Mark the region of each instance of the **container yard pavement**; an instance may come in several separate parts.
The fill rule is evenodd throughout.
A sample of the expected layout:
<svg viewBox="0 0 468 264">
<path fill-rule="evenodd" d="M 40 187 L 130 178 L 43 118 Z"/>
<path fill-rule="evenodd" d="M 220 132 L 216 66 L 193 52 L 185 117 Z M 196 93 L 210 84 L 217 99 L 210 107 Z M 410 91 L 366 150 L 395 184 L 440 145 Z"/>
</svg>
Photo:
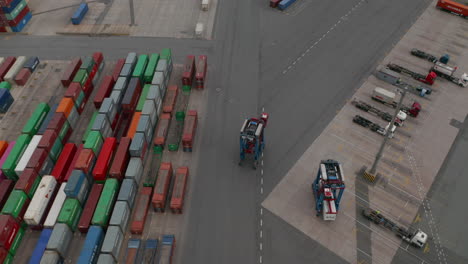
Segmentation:
<svg viewBox="0 0 468 264">
<path fill-rule="evenodd" d="M 327 248 L 333 248 L 335 253 L 351 263 L 371 262 L 382 263 L 390 263 L 398 249 L 408 263 L 419 263 L 423 260 L 430 263 L 439 261 L 439 256 L 444 256 L 448 263 L 452 263 L 446 248 L 453 244 L 452 237 L 443 235 L 440 228 L 434 221 L 441 215 L 434 215 L 427 203 L 418 214 L 418 209 L 424 199 L 458 132 L 457 123 L 465 119 L 468 109 L 464 103 L 468 98 L 466 90 L 439 78 L 433 86 L 434 92 L 425 99 L 408 94 L 405 101 L 406 105 L 415 100 L 422 104 L 422 112 L 416 119 L 409 117 L 404 126 L 397 129 L 395 138 L 391 139 L 386 148 L 378 170 L 383 175 L 374 186 L 362 182 L 362 177 L 358 173 L 363 165 L 370 167 L 382 140 L 382 136 L 353 123 L 352 119 L 354 115 L 359 114 L 381 125 L 386 126 L 386 122 L 364 112 L 347 103 L 333 120 L 265 200 L 263 206 Z M 459 66 L 459 74 L 468 68 L 467 59 L 468 55 L 462 43 L 466 41 L 466 25 L 463 19 L 438 11 L 431 5 L 413 27 L 396 47 L 383 61 L 382 65 L 391 62 L 399 63 L 420 72 L 426 72 L 431 67 L 430 63 L 410 55 L 409 51 L 414 47 L 436 54 L 448 53 L 452 55 L 450 64 Z M 310 186 L 315 177 L 320 160 L 329 158 L 336 159 L 344 164 L 346 183 L 346 189 L 336 222 L 327 223 L 315 216 L 315 203 Z M 419 250 L 410 248 L 393 234 L 380 227 L 371 225 L 359 215 L 359 208 L 368 204 L 404 226 L 412 225 L 416 227 L 424 223 L 429 223 L 424 230 L 431 238 L 427 247 Z M 370 100 L 372 89 L 377 86 L 395 90 L 392 86 L 370 76 L 354 96 L 387 111 L 392 109 Z M 463 254 L 453 249 L 457 256 Z M 413 82 L 406 77 L 405 81 Z"/>
<path fill-rule="evenodd" d="M 218 0 L 212 0 L 208 11 L 201 11 L 201 1 L 195 1 L 177 0 L 173 1 L 159 0 L 127 0 L 92 1 L 88 3 L 89 10 L 79 25 L 72 25 L 70 19 L 81 1 L 73 0 L 60 1 L 46 0 L 32 0 L 28 3 L 33 12 L 33 17 L 26 30 L 27 34 L 48 36 L 58 34 L 87 35 L 123 35 L 153 37 L 190 38 L 195 38 L 195 27 L 197 23 L 203 23 L 204 31 L 200 37 L 211 40 Z"/>
</svg>

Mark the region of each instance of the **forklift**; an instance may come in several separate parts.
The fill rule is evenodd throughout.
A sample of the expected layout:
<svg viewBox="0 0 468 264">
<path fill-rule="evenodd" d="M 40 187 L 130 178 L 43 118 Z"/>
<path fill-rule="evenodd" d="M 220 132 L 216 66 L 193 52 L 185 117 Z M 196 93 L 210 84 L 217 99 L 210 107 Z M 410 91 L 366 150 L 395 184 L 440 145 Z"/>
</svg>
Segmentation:
<svg viewBox="0 0 468 264">
<path fill-rule="evenodd" d="M 242 163 L 245 159 L 247 154 L 252 154 L 254 159 L 253 166 L 254 170 L 257 168 L 259 159 L 264 149 L 264 131 L 269 117 L 267 113 L 262 113 L 260 118 L 254 118 L 246 119 L 243 124 L 240 131 L 240 158 L 239 165 L 242 165 Z"/>
</svg>

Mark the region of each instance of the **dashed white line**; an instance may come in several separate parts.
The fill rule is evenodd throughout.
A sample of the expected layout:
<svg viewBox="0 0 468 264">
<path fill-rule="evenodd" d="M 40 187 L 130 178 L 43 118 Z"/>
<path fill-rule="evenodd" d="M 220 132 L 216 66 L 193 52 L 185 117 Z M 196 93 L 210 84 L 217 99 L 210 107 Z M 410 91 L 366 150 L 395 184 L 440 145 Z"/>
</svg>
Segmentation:
<svg viewBox="0 0 468 264">
<path fill-rule="evenodd" d="M 261 173 L 263 176 L 263 169 L 261 169 Z"/>
<path fill-rule="evenodd" d="M 264 220 L 260 219 L 260 226 L 263 226 L 263 221 Z"/>
<path fill-rule="evenodd" d="M 259 260 L 260 263 L 262 263 L 262 255 L 260 255 Z"/>
<path fill-rule="evenodd" d="M 260 192 L 262 195 L 263 193 L 263 187 L 261 187 Z"/>
<path fill-rule="evenodd" d="M 264 250 L 263 249 L 263 243 L 258 244 L 260 245 L 260 251 Z"/>
<path fill-rule="evenodd" d="M 261 208 L 260 211 L 260 215 L 263 215 L 263 208 Z"/>
<path fill-rule="evenodd" d="M 260 238 L 264 237 L 263 236 L 263 232 L 264 231 L 260 230 Z"/>
<path fill-rule="evenodd" d="M 263 176 L 261 179 L 261 185 L 263 185 Z"/>
</svg>

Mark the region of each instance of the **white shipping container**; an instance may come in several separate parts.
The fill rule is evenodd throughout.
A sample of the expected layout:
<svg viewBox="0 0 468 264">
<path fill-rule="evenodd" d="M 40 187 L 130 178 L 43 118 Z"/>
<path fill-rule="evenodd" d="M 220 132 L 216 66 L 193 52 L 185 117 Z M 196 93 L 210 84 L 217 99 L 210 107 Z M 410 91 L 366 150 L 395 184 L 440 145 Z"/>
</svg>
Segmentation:
<svg viewBox="0 0 468 264">
<path fill-rule="evenodd" d="M 6 80 L 12 83 L 15 77 L 22 68 L 24 64 L 27 60 L 27 57 L 23 56 L 18 56 L 15 62 L 10 69 L 6 74 L 4 78 L 4 80 Z"/>
<path fill-rule="evenodd" d="M 201 37 L 203 33 L 204 27 L 203 23 L 197 23 L 196 25 L 195 32 L 196 36 Z"/>
<path fill-rule="evenodd" d="M 52 195 L 57 185 L 57 181 L 54 177 L 49 175 L 43 176 L 35 193 L 24 216 L 25 222 L 29 225 L 39 225 L 41 220 L 50 201 Z"/>
<path fill-rule="evenodd" d="M 61 209 L 66 198 L 66 195 L 64 191 L 66 184 L 67 183 L 62 183 L 62 184 L 57 194 L 50 210 L 46 219 L 44 223 L 44 227 L 49 228 L 53 228 L 55 224 Z"/>
<path fill-rule="evenodd" d="M 42 137 L 42 135 L 34 135 L 31 140 L 29 144 L 25 150 L 17 165 L 15 169 L 16 174 L 20 177 L 22 173 L 25 169 L 27 165 L 38 145 Z"/>
</svg>

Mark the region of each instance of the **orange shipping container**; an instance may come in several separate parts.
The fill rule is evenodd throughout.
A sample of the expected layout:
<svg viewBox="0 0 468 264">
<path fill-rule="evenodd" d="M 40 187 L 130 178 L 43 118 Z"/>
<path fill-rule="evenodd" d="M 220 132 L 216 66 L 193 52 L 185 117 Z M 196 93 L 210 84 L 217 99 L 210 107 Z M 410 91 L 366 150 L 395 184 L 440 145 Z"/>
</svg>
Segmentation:
<svg viewBox="0 0 468 264">
<path fill-rule="evenodd" d="M 4 153 L 8 146 L 8 142 L 6 141 L 0 141 L 0 157 L 3 156 Z"/>
<path fill-rule="evenodd" d="M 168 162 L 169 163 L 163 162 L 160 167 L 157 178 L 153 193 L 152 202 L 154 210 L 158 212 L 164 212 L 165 210 L 167 197 L 173 173 L 172 163 Z"/>
<path fill-rule="evenodd" d="M 165 97 L 163 103 L 163 112 L 171 114 L 173 112 L 177 98 L 178 92 L 178 87 L 175 85 L 173 85 L 168 87 L 166 96 Z"/>
<path fill-rule="evenodd" d="M 138 124 L 141 116 L 141 112 L 135 112 L 132 118 L 129 129 L 128 130 L 126 137 L 129 137 L 133 139 L 134 135 L 135 135 Z"/>
<path fill-rule="evenodd" d="M 92 149 L 83 149 L 79 154 L 78 158 L 75 164 L 75 169 L 84 171 L 88 175 L 92 170 L 96 161 L 96 159 Z"/>
<path fill-rule="evenodd" d="M 197 111 L 193 110 L 189 110 L 187 116 L 185 117 L 182 137 L 183 151 L 186 152 L 192 152 L 193 143 L 195 135 L 197 124 Z"/>
<path fill-rule="evenodd" d="M 188 167 L 181 167 L 176 170 L 176 172 L 173 190 L 170 205 L 170 207 L 173 213 L 181 214 L 183 209 L 185 193 L 186 191 L 187 180 L 189 173 Z"/>
<path fill-rule="evenodd" d="M 72 98 L 63 98 L 60 102 L 59 106 L 57 107 L 56 112 L 59 112 L 64 113 L 67 118 L 70 114 L 74 106 L 74 103 Z"/>
<path fill-rule="evenodd" d="M 165 114 L 161 114 L 161 116 L 157 126 L 156 132 L 155 132 L 153 144 L 162 148 L 164 147 L 166 138 L 168 133 L 171 118 L 170 114 L 169 114 L 163 113 Z"/>
<path fill-rule="evenodd" d="M 131 225 L 130 230 L 132 234 L 142 234 L 143 232 L 151 199 L 152 189 L 151 187 L 143 187 L 140 192 L 140 194 L 137 200 L 134 213 L 133 216 Z"/>
</svg>

